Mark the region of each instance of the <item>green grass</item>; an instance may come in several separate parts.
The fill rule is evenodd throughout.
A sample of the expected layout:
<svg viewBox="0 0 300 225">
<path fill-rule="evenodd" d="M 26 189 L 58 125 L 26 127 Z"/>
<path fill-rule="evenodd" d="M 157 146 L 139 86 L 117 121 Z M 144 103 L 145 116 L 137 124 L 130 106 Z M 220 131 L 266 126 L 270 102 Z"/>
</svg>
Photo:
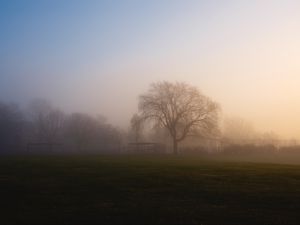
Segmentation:
<svg viewBox="0 0 300 225">
<path fill-rule="evenodd" d="M 267 225 L 276 224 L 300 224 L 300 166 L 294 165 L 218 161 L 188 157 L 156 156 L 76 156 L 71 157 L 65 156 L 56 157 L 52 156 L 29 156 L 25 157 L 0 157 L 0 194 L 1 211 L 0 224 L 204 224 L 263 224 Z"/>
</svg>

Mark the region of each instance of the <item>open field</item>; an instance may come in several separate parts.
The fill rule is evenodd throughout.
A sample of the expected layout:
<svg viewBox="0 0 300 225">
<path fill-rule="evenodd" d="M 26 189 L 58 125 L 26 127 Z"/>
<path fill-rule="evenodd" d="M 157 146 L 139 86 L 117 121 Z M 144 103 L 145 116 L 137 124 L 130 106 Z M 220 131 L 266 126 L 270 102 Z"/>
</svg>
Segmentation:
<svg viewBox="0 0 300 225">
<path fill-rule="evenodd" d="M 218 161 L 188 157 L 158 156 L 77 156 L 31 156 L 19 157 L 8 156 L 0 158 L 0 166 L 1 224 L 204 224 L 290 224 L 300 224 L 300 166 L 295 165 Z"/>
</svg>

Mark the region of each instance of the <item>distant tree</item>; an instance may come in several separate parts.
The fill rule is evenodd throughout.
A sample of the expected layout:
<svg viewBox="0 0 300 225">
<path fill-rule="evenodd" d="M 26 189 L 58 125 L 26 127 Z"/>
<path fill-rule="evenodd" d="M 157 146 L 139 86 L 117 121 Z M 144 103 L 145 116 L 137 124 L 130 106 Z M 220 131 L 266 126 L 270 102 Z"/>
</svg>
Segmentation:
<svg viewBox="0 0 300 225">
<path fill-rule="evenodd" d="M 134 136 L 134 138 L 135 142 L 139 142 L 141 139 L 143 127 L 143 118 L 138 115 L 139 114 L 134 114 L 133 117 L 132 117 L 130 122 L 131 126 L 131 130 Z"/>
<path fill-rule="evenodd" d="M 274 132 L 272 131 L 268 131 L 270 132 L 265 132 L 260 135 L 261 136 L 260 138 L 263 144 L 268 145 L 278 146 L 279 144 L 280 137 Z"/>
<path fill-rule="evenodd" d="M 79 152 L 95 149 L 99 151 L 100 150 L 109 151 L 110 145 L 118 146 L 119 149 L 120 141 L 120 135 L 117 129 L 108 124 L 104 118 L 99 116 L 95 118 L 87 114 L 81 113 L 74 113 L 69 116 L 67 120 L 66 131 L 66 136 L 70 142 L 74 144 Z"/>
<path fill-rule="evenodd" d="M 194 135 L 199 135 L 204 136 L 210 133 L 217 126 L 218 120 L 218 114 L 219 108 L 218 104 L 213 101 L 209 98 L 201 93 L 196 87 L 183 83 L 178 82 L 174 83 L 164 82 L 153 83 L 147 93 L 140 96 L 139 101 L 139 108 L 142 118 L 146 120 L 152 120 L 160 124 L 167 129 L 173 141 L 173 150 L 174 154 L 178 154 L 178 143 L 184 140 L 187 136 Z"/>
<path fill-rule="evenodd" d="M 23 123 L 23 116 L 17 105 L 13 104 L 1 103 L 0 101 L 0 152 L 9 152 L 18 145 L 19 145 L 21 139 Z"/>
<path fill-rule="evenodd" d="M 247 142 L 249 142 L 253 144 L 253 141 L 258 137 L 258 133 L 255 130 L 252 124 L 248 121 L 244 119 L 237 117 L 229 117 L 224 120 L 223 129 L 223 137 L 227 140 L 234 144 L 247 144 Z"/>
<path fill-rule="evenodd" d="M 106 118 L 102 116 L 98 116 L 96 119 L 96 138 L 99 145 L 102 145 L 102 147 L 106 146 L 108 148 L 109 145 L 119 146 L 117 147 L 120 148 L 121 140 L 121 132 L 118 128 L 114 127 L 110 124 L 107 122 Z"/>
<path fill-rule="evenodd" d="M 66 129 L 67 135 L 71 140 L 78 147 L 76 147 L 78 151 L 83 151 L 89 143 L 94 138 L 96 131 L 96 125 L 97 121 L 89 115 L 81 113 L 74 113 L 69 116 L 69 117 L 67 121 L 67 127 Z"/>
<path fill-rule="evenodd" d="M 50 144 L 58 141 L 59 138 L 64 128 L 65 116 L 63 112 L 55 108 L 51 105 L 51 103 L 46 100 L 40 99 L 36 99 L 31 102 L 30 107 L 31 112 L 35 130 L 37 140 L 40 142 L 46 142 Z"/>
</svg>

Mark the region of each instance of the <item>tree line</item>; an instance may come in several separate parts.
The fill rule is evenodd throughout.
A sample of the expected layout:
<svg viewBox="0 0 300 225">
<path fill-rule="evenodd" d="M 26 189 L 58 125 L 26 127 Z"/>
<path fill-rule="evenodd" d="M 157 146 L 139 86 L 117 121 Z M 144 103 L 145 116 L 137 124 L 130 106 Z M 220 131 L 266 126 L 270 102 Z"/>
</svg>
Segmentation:
<svg viewBox="0 0 300 225">
<path fill-rule="evenodd" d="M 272 149 L 277 146 L 278 136 L 271 132 L 262 134 L 255 131 L 252 125 L 240 118 L 220 119 L 221 109 L 220 105 L 204 94 L 196 87 L 183 82 L 162 82 L 152 83 L 147 91 L 139 96 L 138 110 L 132 117 L 130 121 L 130 129 L 126 131 L 121 130 L 107 122 L 103 116 L 94 116 L 84 113 L 65 113 L 45 99 L 36 99 L 31 101 L 25 110 L 19 108 L 17 104 L 0 102 L 0 153 L 24 151 L 41 153 L 42 152 L 83 153 L 92 152 L 99 153 L 103 152 L 116 153 L 125 149 L 128 142 L 140 145 L 144 142 L 158 143 L 170 146 L 171 152 L 177 155 L 181 151 L 194 149 L 200 152 L 204 149 L 224 150 L 228 152 L 235 152 L 240 149 L 245 152 L 251 149 L 257 149 L 257 142 L 268 147 L 262 150 Z"/>
<path fill-rule="evenodd" d="M 21 110 L 16 104 L 0 102 L 0 148 L 2 153 L 11 152 L 22 152 L 26 151 L 43 153 L 42 151 L 48 152 L 60 150 L 62 152 L 84 153 L 86 151 L 94 152 L 109 151 L 111 152 L 118 151 L 121 139 L 121 131 L 107 122 L 102 116 L 94 117 L 84 113 L 75 113 L 67 114 L 51 104 L 49 101 L 42 99 L 35 99 L 28 104 L 27 110 Z"/>
</svg>

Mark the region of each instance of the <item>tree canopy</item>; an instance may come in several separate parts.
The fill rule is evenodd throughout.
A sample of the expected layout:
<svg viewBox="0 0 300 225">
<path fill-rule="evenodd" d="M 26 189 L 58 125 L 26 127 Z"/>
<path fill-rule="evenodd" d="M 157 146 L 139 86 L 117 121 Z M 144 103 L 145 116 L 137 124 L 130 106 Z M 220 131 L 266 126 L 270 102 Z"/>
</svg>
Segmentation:
<svg viewBox="0 0 300 225">
<path fill-rule="evenodd" d="M 178 82 L 174 83 L 165 81 L 163 82 L 152 83 L 149 90 L 139 98 L 139 110 L 142 117 L 146 120 L 151 120 L 158 123 L 167 129 L 173 140 L 173 150 L 176 155 L 178 152 L 178 143 L 180 142 L 190 135 L 199 135 L 204 136 L 209 134 L 217 125 L 219 107 L 217 103 L 213 101 L 208 97 L 202 94 L 196 87 L 183 83 Z"/>
</svg>

